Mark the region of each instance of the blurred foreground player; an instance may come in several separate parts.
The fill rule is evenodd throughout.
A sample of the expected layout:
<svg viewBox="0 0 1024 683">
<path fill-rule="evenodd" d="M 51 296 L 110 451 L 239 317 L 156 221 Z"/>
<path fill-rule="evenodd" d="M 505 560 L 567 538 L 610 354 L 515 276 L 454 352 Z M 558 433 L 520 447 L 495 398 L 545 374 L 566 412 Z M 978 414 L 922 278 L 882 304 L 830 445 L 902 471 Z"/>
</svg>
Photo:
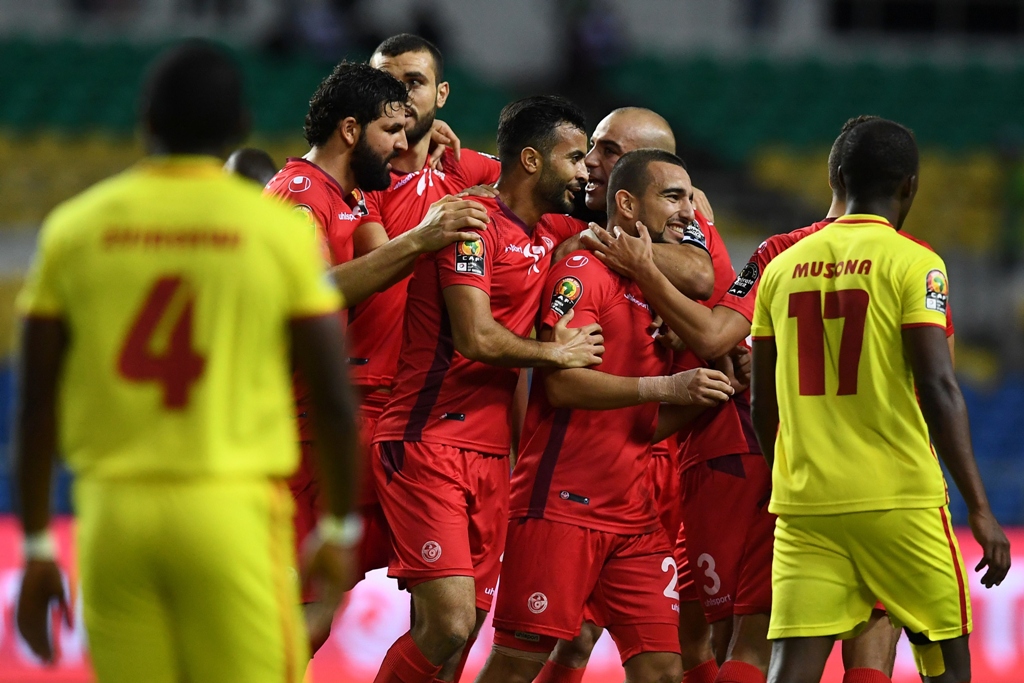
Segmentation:
<svg viewBox="0 0 1024 683">
<path fill-rule="evenodd" d="M 665 402 L 679 406 L 716 405 L 733 393 L 723 374 L 702 368 L 671 375 L 672 355 L 649 331 L 655 313 L 634 283 L 610 270 L 587 251 L 577 251 L 553 267 L 547 279 L 550 297 L 541 307 L 540 339 L 550 338 L 553 324 L 572 309 L 575 325 L 601 324 L 607 349 L 600 367 L 542 371 L 535 376 L 520 455 L 513 476 L 508 533 L 495 618 L 495 648 L 478 680 L 527 683 L 537 676 L 558 639 L 574 639 L 583 623 L 585 607 L 593 620 L 610 630 L 630 682 L 678 681 L 682 675 L 678 634 L 678 598 L 671 540 L 662 527 L 652 491 L 651 445 Z M 609 219 L 636 232 L 636 220 L 650 225 L 656 242 L 679 242 L 683 236 L 670 226 L 688 225 L 692 217 L 690 180 L 680 159 L 666 151 L 646 149 L 625 154 L 617 163 L 609 181 Z"/>
<path fill-rule="evenodd" d="M 981 582 L 987 587 L 1000 584 L 1010 566 L 1009 543 L 991 512 L 972 452 L 966 410 L 954 375 L 946 338 L 948 282 L 941 258 L 898 234 L 918 188 L 918 151 L 912 132 L 894 122 L 874 119 L 852 127 L 840 151 L 838 182 L 847 195 L 846 214 L 776 257 L 762 275 L 754 312 L 753 419 L 759 441 L 773 466 L 772 512 L 778 515 L 772 581 L 774 599 L 768 638 L 775 640 L 769 677 L 772 682 L 818 681 L 835 639 L 853 636 L 868 624 L 876 600 L 883 602 L 893 623 L 907 627 L 912 642 L 941 654 L 939 667 L 929 666 L 925 681 L 969 681 L 971 613 L 966 573 L 949 518 L 945 481 L 929 442 L 929 435 L 967 502 L 970 527 L 984 554 L 977 568 L 989 567 Z"/>
<path fill-rule="evenodd" d="M 555 341 L 544 342 L 530 339 L 553 249 L 581 228 L 566 216 L 542 216 L 571 209 L 573 196 L 586 181 L 584 120 L 579 109 L 562 98 L 539 96 L 512 102 L 501 111 L 497 146 L 502 160 L 500 199 L 479 198 L 488 211 L 489 226 L 477 242 L 462 242 L 418 261 L 409 288 L 399 366 L 391 398 L 377 427 L 372 461 L 380 501 L 392 531 L 393 557 L 388 571 L 412 592 L 414 624 L 390 649 L 375 680 L 411 683 L 456 679 L 465 660 L 465 645 L 479 630 L 494 595 L 507 526 L 511 408 L 521 367 L 582 367 L 600 362 L 601 339 L 594 324 L 575 330 L 565 329 L 571 314 L 555 325 Z"/>
<path fill-rule="evenodd" d="M 308 660 L 293 567 L 290 499 L 284 480 L 298 464 L 289 379 L 289 349 L 302 360 L 317 410 L 327 511 L 310 571 L 337 605 L 352 543 L 358 540 L 358 521 L 346 516 L 353 502 L 355 439 L 353 407 L 345 384 L 337 291 L 326 281 L 313 235 L 293 213 L 260 195 L 252 185 L 223 172 L 216 157 L 245 135 L 241 71 L 221 50 L 204 43 L 187 43 L 164 56 L 150 74 L 142 109 L 150 156 L 135 167 L 91 189 L 55 210 L 42 229 L 39 252 L 19 304 L 26 318 L 18 448 L 18 474 L 27 561 L 18 608 L 18 627 L 35 652 L 49 660 L 47 605 L 55 599 L 67 610 L 48 525 L 50 477 L 57 440 L 76 476 L 77 548 L 92 661 L 100 681 L 299 681 Z"/>
<path fill-rule="evenodd" d="M 263 150 L 252 148 L 241 148 L 230 154 L 224 165 L 225 170 L 249 179 L 256 183 L 261 187 L 265 186 L 277 172 L 278 168 L 269 154 Z"/>
</svg>

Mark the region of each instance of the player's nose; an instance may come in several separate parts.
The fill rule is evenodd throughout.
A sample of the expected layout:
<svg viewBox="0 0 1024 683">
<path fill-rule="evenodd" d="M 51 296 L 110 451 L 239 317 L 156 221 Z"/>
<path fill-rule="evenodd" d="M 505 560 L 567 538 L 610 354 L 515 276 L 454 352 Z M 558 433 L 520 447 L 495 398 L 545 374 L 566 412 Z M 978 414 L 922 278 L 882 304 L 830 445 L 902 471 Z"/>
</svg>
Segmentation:
<svg viewBox="0 0 1024 683">
<path fill-rule="evenodd" d="M 584 162 L 585 166 L 589 169 L 594 169 L 599 166 L 599 162 L 597 152 L 597 148 L 593 147 L 586 155 L 584 158 Z"/>
</svg>

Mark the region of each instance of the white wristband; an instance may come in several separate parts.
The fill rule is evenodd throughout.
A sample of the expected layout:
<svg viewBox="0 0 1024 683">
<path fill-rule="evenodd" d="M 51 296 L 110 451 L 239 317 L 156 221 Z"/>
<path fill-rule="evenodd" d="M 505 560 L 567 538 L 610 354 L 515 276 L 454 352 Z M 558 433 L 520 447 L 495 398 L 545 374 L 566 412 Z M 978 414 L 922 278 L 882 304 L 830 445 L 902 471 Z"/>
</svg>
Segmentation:
<svg viewBox="0 0 1024 683">
<path fill-rule="evenodd" d="M 320 518 L 317 528 L 318 536 L 326 543 L 330 543 L 345 548 L 350 548 L 358 544 L 363 537 L 364 525 L 362 517 L 359 513 L 350 513 L 342 519 L 332 515 L 325 515 Z"/>
<path fill-rule="evenodd" d="M 43 531 L 31 534 L 26 534 L 23 543 L 23 557 L 25 561 L 34 560 L 52 561 L 56 560 L 57 551 L 55 539 L 48 529 Z"/>
</svg>

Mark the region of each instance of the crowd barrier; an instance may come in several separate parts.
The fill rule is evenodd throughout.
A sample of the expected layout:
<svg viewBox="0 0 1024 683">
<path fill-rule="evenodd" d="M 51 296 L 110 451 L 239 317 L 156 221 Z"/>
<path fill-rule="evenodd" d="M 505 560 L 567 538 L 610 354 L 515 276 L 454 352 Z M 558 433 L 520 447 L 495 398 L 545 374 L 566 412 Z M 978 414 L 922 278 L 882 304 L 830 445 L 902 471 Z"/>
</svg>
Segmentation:
<svg viewBox="0 0 1024 683">
<path fill-rule="evenodd" d="M 383 571 L 374 572 L 351 593 L 344 611 L 338 616 L 331 637 L 314 659 L 307 679 L 313 683 L 371 683 L 388 646 L 408 629 L 409 599 Z M 974 683 L 1018 683 L 1024 679 L 1024 528 L 1009 529 L 1014 565 L 1002 586 L 992 590 L 983 589 L 974 570 L 981 553 L 967 528 L 960 528 L 958 534 L 970 578 L 975 630 L 971 640 Z M 88 661 L 88 649 L 81 617 L 81 597 L 73 590 L 76 605 L 74 627 L 59 626 L 58 639 L 61 659 L 54 667 L 44 667 L 31 653 L 15 629 L 15 606 L 20 577 L 20 531 L 14 516 L 0 516 L 0 683 L 83 683 L 93 680 Z M 602 636 L 593 654 L 584 680 L 588 683 L 620 683 L 625 677 L 611 638 Z M 75 582 L 73 539 L 71 521 L 64 517 L 55 523 L 61 550 L 61 563 L 73 587 Z M 490 652 L 492 629 L 488 620 L 470 656 L 463 681 L 472 681 Z M 905 638 L 900 640 L 893 683 L 918 683 L 912 656 Z M 836 647 L 823 680 L 829 683 L 840 683 L 843 674 Z"/>
</svg>

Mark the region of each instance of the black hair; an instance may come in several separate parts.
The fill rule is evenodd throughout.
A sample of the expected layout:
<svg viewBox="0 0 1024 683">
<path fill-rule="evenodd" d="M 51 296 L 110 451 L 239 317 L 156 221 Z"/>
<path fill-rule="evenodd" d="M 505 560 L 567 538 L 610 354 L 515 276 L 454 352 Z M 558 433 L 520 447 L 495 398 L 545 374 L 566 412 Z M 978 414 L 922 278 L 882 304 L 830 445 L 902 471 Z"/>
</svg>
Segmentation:
<svg viewBox="0 0 1024 683">
<path fill-rule="evenodd" d="M 142 90 L 140 114 L 149 134 L 164 152 L 175 154 L 220 152 L 244 139 L 248 131 L 249 115 L 244 101 L 243 78 L 238 64 L 224 49 L 211 42 L 203 40 L 189 40 L 162 53 L 150 69 Z"/>
<path fill-rule="evenodd" d="M 871 115 L 863 115 L 849 119 L 843 124 L 839 135 L 834 142 L 830 151 L 828 159 L 828 163 L 829 183 L 831 188 L 836 189 L 839 185 L 839 171 L 841 150 L 850 130 L 862 123 L 875 120 L 880 120 L 880 117 Z"/>
<path fill-rule="evenodd" d="M 372 68 L 368 64 L 343 61 L 322 81 L 311 99 L 305 121 L 304 137 L 311 146 L 321 146 L 327 143 L 342 120 L 352 116 L 360 126 L 365 126 L 385 114 L 386 108 L 392 105 L 404 106 L 407 99 L 407 91 L 403 84 L 385 71 Z"/>
<path fill-rule="evenodd" d="M 840 156 L 840 171 L 848 195 L 863 200 L 892 198 L 907 177 L 917 174 L 919 165 L 918 147 L 912 131 L 898 123 L 883 119 L 878 119 L 859 124 L 849 131 Z"/>
<path fill-rule="evenodd" d="M 631 194 L 638 197 L 642 194 L 650 180 L 649 166 L 653 163 L 660 162 L 674 165 L 686 170 L 686 164 L 679 156 L 663 150 L 654 148 L 645 148 L 631 151 L 621 156 L 614 165 L 608 180 L 607 201 L 607 212 L 610 217 L 614 213 L 616 193 L 620 190 L 625 190 Z"/>
<path fill-rule="evenodd" d="M 556 127 L 566 124 L 585 132 L 585 117 L 581 109 L 568 100 L 559 96 L 539 95 L 520 99 L 505 106 L 500 113 L 497 134 L 497 151 L 504 170 L 518 164 L 521 152 L 526 147 L 534 148 L 547 158 L 556 143 Z"/>
<path fill-rule="evenodd" d="M 230 171 L 255 182 L 264 187 L 277 172 L 278 168 L 271 156 L 265 151 L 254 148 L 241 148 L 233 152 L 226 161 L 225 168 Z"/>
<path fill-rule="evenodd" d="M 373 54 L 379 54 L 389 57 L 395 57 L 412 52 L 428 52 L 434 61 L 435 83 L 442 83 L 444 74 L 444 59 L 439 49 L 431 42 L 415 34 L 403 33 L 386 38 L 375 50 Z"/>
</svg>

